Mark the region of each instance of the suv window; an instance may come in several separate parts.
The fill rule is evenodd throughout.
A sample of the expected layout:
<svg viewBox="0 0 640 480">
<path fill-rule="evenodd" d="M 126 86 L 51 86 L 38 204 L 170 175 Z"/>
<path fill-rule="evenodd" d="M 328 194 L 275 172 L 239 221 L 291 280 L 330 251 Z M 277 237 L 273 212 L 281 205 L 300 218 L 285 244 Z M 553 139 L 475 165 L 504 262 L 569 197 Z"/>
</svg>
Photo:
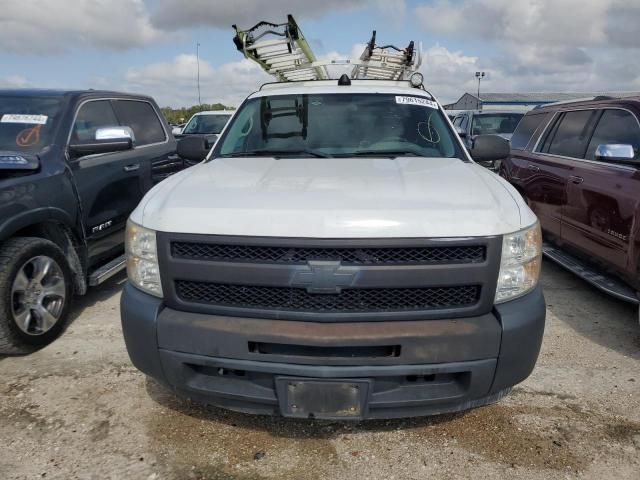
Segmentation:
<svg viewBox="0 0 640 480">
<path fill-rule="evenodd" d="M 582 110 L 564 113 L 552 130 L 546 139 L 541 151 L 545 153 L 575 158 L 584 158 L 585 153 L 589 139 L 589 132 L 592 119 L 597 111 L 593 110 Z"/>
<path fill-rule="evenodd" d="M 616 109 L 605 110 L 598 123 L 588 147 L 586 157 L 588 159 L 594 159 L 595 155 L 595 151 L 600 144 L 627 144 L 633 146 L 637 159 L 640 151 L 640 126 L 634 115 L 627 111 Z"/>
<path fill-rule="evenodd" d="M 536 114 L 527 114 L 519 123 L 511 139 L 511 148 L 520 150 L 525 149 L 531 139 L 531 138 L 542 122 L 549 115 L 544 113 L 540 113 Z"/>
<path fill-rule="evenodd" d="M 99 100 L 95 101 L 89 101 L 81 107 L 76 117 L 72 132 L 71 142 L 87 142 L 95 139 L 95 133 L 98 128 L 112 126 L 118 126 L 119 123 L 111 106 L 110 101 L 106 100 Z"/>
<path fill-rule="evenodd" d="M 113 104 L 121 125 L 130 127 L 134 133 L 136 145 L 144 145 L 163 142 L 166 140 L 165 133 L 159 118 L 151 104 L 145 101 L 125 100 L 115 100 Z"/>
</svg>

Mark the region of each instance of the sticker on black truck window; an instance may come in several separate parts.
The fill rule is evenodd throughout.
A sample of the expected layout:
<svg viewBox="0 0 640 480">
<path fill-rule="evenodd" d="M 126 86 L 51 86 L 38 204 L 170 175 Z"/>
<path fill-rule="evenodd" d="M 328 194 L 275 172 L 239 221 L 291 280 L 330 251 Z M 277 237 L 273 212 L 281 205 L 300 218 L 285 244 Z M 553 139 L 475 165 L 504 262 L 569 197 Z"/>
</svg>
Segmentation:
<svg viewBox="0 0 640 480">
<path fill-rule="evenodd" d="M 438 109 L 437 103 L 431 100 L 424 98 L 408 96 L 395 96 L 395 100 L 397 104 L 401 104 L 422 106 L 431 108 Z"/>
<path fill-rule="evenodd" d="M 21 114 L 4 114 L 0 120 L 0 123 L 32 124 L 41 125 L 46 124 L 48 117 L 45 115 Z"/>
</svg>

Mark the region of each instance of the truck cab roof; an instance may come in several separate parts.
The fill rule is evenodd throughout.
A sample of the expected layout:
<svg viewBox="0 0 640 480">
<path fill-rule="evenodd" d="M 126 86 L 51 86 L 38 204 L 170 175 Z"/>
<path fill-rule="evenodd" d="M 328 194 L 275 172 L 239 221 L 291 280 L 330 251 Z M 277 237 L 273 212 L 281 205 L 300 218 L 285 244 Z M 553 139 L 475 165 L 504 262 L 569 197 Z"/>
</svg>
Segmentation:
<svg viewBox="0 0 640 480">
<path fill-rule="evenodd" d="M 107 97 L 130 98 L 140 98 L 148 100 L 153 100 L 147 95 L 105 90 L 96 90 L 92 89 L 76 90 L 54 89 L 22 88 L 14 88 L 12 89 L 0 89 L 0 96 L 15 97 L 73 97 L 77 98 L 82 97 Z"/>
<path fill-rule="evenodd" d="M 429 92 L 420 88 L 412 87 L 408 81 L 372 80 L 351 80 L 351 85 L 339 85 L 336 79 L 321 80 L 290 82 L 282 82 L 266 83 L 256 92 L 249 96 L 249 98 L 278 95 L 296 95 L 308 93 L 380 93 L 408 95 L 425 97 L 430 100 L 435 100 L 435 97 Z"/>
</svg>

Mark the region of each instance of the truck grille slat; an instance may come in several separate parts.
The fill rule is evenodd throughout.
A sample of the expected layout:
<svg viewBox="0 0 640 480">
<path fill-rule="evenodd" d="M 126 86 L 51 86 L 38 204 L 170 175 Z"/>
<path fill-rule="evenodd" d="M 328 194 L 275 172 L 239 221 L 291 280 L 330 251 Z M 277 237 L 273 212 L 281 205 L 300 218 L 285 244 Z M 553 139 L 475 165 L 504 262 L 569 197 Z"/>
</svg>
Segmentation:
<svg viewBox="0 0 640 480">
<path fill-rule="evenodd" d="M 289 247 L 202 243 L 175 241 L 171 244 L 172 257 L 178 258 L 211 261 L 251 262 L 286 264 L 303 264 L 310 260 L 338 260 L 347 265 L 403 265 L 473 263 L 484 262 L 486 255 L 486 247 L 481 245 L 412 247 L 363 247 L 359 248 L 347 247 Z"/>
<path fill-rule="evenodd" d="M 175 283 L 177 295 L 184 301 L 200 303 L 214 306 L 250 309 L 271 309 L 292 311 L 329 313 L 350 312 L 418 311 L 438 309 L 468 307 L 478 303 L 481 289 L 479 285 L 468 285 L 449 287 L 407 288 L 372 288 L 344 289 L 340 294 L 312 294 L 302 288 L 249 286 L 178 280 Z"/>
</svg>

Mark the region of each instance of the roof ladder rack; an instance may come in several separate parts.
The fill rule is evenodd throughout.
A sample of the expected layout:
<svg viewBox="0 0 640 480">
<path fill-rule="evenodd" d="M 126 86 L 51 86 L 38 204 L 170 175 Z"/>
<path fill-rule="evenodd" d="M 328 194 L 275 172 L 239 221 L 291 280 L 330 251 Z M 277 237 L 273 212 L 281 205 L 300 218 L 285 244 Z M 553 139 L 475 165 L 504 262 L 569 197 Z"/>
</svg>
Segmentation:
<svg viewBox="0 0 640 480">
<path fill-rule="evenodd" d="M 256 62 L 268 73 L 275 76 L 280 82 L 319 80 L 330 79 L 327 66 L 342 66 L 351 67 L 351 79 L 405 80 L 421 66 L 421 53 L 412 40 L 406 48 L 402 49 L 392 45 L 380 46 L 376 45 L 376 30 L 359 59 L 338 59 L 322 61 L 317 60 L 292 15 L 288 15 L 286 23 L 279 24 L 263 21 L 248 30 L 241 30 L 233 24 L 236 34 L 233 40 L 237 48 L 247 58 Z"/>
<path fill-rule="evenodd" d="M 316 58 L 292 15 L 288 15 L 286 23 L 278 24 L 263 21 L 248 30 L 241 30 L 234 24 L 236 35 L 233 40 L 237 48 L 247 58 L 255 61 L 268 73 L 275 76 L 280 81 L 295 81 L 328 79 L 329 75 L 325 67 L 321 65 L 316 65 Z"/>
<path fill-rule="evenodd" d="M 403 80 L 418 69 L 421 63 L 420 51 L 416 49 L 413 41 L 410 42 L 407 48 L 401 49 L 392 45 L 380 46 L 376 45 L 376 31 L 374 30 L 372 36 L 360 58 L 351 73 L 351 79 L 362 79 Z"/>
</svg>

